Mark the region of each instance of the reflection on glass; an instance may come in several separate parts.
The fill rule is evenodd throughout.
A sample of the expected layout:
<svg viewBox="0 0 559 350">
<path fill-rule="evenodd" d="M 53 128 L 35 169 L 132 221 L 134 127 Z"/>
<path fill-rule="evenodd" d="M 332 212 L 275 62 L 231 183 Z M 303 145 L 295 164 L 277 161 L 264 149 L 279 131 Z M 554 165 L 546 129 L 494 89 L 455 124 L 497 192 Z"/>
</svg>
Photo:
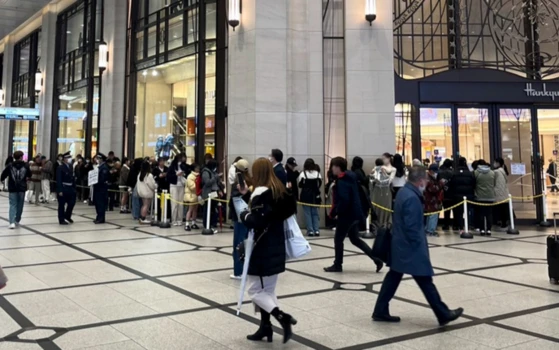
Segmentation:
<svg viewBox="0 0 559 350">
<path fill-rule="evenodd" d="M 515 212 L 518 218 L 524 218 L 535 219 L 535 206 L 532 199 L 525 200 L 517 199 L 520 197 L 532 196 L 534 193 L 532 171 L 532 150 L 531 127 L 531 114 L 529 109 L 499 109 L 502 140 L 502 156 L 509 171 L 508 185 L 509 191 L 512 196 L 517 198 L 513 201 Z"/>
<path fill-rule="evenodd" d="M 467 159 L 468 165 L 477 160 L 483 159 L 490 163 L 489 132 L 488 109 L 482 108 L 460 108 L 458 111 L 459 147 L 460 151 L 460 155 Z"/>
<path fill-rule="evenodd" d="M 395 124 L 396 146 L 396 152 L 402 155 L 404 159 L 405 164 L 412 164 L 412 147 L 411 126 L 412 114 L 413 106 L 408 103 L 398 103 L 395 107 Z"/>
<path fill-rule="evenodd" d="M 556 178 L 559 174 L 557 170 L 559 167 L 559 110 L 553 109 L 538 109 L 537 113 L 538 117 L 538 124 L 540 147 L 540 151 L 542 162 L 541 166 L 542 174 L 548 174 L 542 182 L 547 189 L 547 208 L 548 214 L 559 212 L 559 201 L 557 196 L 556 187 L 553 187 L 554 184 L 559 186 L 559 182 Z M 551 165 L 554 163 L 556 164 L 555 168 Z"/>
<path fill-rule="evenodd" d="M 66 35 L 66 54 L 77 49 L 84 46 L 84 24 L 83 9 L 78 12 L 67 19 L 66 30 L 65 37 Z"/>
<path fill-rule="evenodd" d="M 216 80 L 215 71 L 216 59 L 215 61 L 216 56 L 214 52 L 208 52 L 206 55 L 206 67 L 205 98 L 205 113 L 206 117 L 205 126 L 205 153 L 211 153 L 215 158 L 215 130 L 216 126 L 215 113 Z"/>
<path fill-rule="evenodd" d="M 87 88 L 83 88 L 75 91 L 68 92 L 59 96 L 60 108 L 58 112 L 59 130 L 57 142 L 58 144 L 58 153 L 64 153 L 70 151 L 73 157 L 79 154 L 84 155 L 85 147 L 85 139 L 87 116 Z"/>
<path fill-rule="evenodd" d="M 420 108 L 421 147 L 421 155 L 424 160 L 428 159 L 430 163 L 443 161 L 447 158 L 451 158 L 453 154 L 452 143 L 452 131 L 451 108 Z"/>
<path fill-rule="evenodd" d="M 216 39 L 216 35 L 217 21 L 216 16 L 217 12 L 216 10 L 217 4 L 215 3 L 211 3 L 213 4 L 207 4 L 206 9 L 206 39 Z"/>
<path fill-rule="evenodd" d="M 12 140 L 13 144 L 12 149 L 12 154 L 16 151 L 22 151 L 24 154 L 24 160 L 28 161 L 30 156 L 32 156 L 27 153 L 29 152 L 28 148 L 29 140 L 29 121 L 23 121 L 17 120 L 19 121 L 14 121 L 14 130 Z"/>
</svg>

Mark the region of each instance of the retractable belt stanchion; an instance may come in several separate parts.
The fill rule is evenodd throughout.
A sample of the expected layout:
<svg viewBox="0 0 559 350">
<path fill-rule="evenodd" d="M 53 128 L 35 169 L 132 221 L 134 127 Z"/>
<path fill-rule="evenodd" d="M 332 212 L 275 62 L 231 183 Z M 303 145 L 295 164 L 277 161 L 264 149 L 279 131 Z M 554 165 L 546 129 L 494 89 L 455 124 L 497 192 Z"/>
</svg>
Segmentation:
<svg viewBox="0 0 559 350">
<path fill-rule="evenodd" d="M 207 203 L 207 212 L 205 213 L 206 217 L 206 227 L 201 231 L 202 235 L 212 235 L 215 233 L 214 232 L 211 228 L 211 220 L 212 200 L 212 194 L 211 192 L 208 196 Z"/>
<path fill-rule="evenodd" d="M 169 195 L 167 192 L 167 190 L 163 190 L 161 196 L 161 200 L 164 201 L 163 210 L 162 215 L 161 213 L 162 218 L 162 222 L 160 224 L 160 228 L 170 228 L 171 226 L 170 222 L 168 222 L 167 214 L 168 212 L 168 206 L 167 208 Z"/>
<path fill-rule="evenodd" d="M 512 195 L 509 194 L 509 209 L 510 221 L 510 225 L 507 231 L 507 234 L 512 234 L 516 235 L 520 233 L 519 232 L 515 227 L 514 220 L 513 206 L 512 199 Z"/>
<path fill-rule="evenodd" d="M 159 207 L 161 202 L 159 202 L 158 201 L 158 197 L 157 188 L 154 190 L 155 194 L 153 204 L 152 217 L 153 215 L 151 226 L 159 226 L 160 224 L 158 220 L 158 215 Z M 161 197 L 163 196 L 160 196 L 160 201 L 161 201 Z"/>
<path fill-rule="evenodd" d="M 547 194 L 546 175 L 548 174 L 544 174 L 544 186 L 542 194 L 543 198 L 543 219 L 540 223 L 539 225 L 543 227 L 551 227 L 551 223 L 547 219 L 547 213 L 548 209 L 547 202 Z"/>
<path fill-rule="evenodd" d="M 473 239 L 473 235 L 469 231 L 469 225 L 468 221 L 469 217 L 468 212 L 468 207 L 467 198 L 463 196 L 464 215 L 463 213 L 464 225 L 464 230 L 460 233 L 460 238 L 467 239 Z"/>
<path fill-rule="evenodd" d="M 371 216 L 370 211 L 366 219 L 366 228 L 362 235 L 363 238 L 375 238 L 375 233 L 370 230 L 370 218 Z"/>
</svg>

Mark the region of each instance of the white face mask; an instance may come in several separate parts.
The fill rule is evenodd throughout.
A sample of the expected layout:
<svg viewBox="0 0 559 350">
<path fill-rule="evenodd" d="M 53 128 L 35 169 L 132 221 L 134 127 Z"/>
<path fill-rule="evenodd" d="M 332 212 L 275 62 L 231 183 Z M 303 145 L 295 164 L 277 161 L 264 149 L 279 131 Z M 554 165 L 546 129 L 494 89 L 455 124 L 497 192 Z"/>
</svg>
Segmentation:
<svg viewBox="0 0 559 350">
<path fill-rule="evenodd" d="M 272 157 L 270 157 L 268 158 L 270 162 L 274 163 L 275 159 Z"/>
<path fill-rule="evenodd" d="M 66 159 L 66 163 L 69 164 L 73 163 L 72 162 L 72 160 L 73 159 L 70 158 Z"/>
</svg>

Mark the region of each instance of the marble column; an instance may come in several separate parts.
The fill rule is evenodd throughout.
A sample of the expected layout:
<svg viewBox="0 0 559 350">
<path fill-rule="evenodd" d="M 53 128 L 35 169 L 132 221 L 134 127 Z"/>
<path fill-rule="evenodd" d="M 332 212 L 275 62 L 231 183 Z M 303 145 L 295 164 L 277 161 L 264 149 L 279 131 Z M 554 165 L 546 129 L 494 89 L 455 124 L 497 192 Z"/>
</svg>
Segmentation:
<svg viewBox="0 0 559 350">
<path fill-rule="evenodd" d="M 347 154 L 349 161 L 355 156 L 361 156 L 365 161 L 365 171 L 371 170 L 375 159 L 385 152 L 395 152 L 395 120 L 394 113 L 395 97 L 394 86 L 392 1 L 377 1 L 377 17 L 371 27 L 365 19 L 365 0 L 345 0 L 345 11 L 346 107 L 346 128 Z"/>
<path fill-rule="evenodd" d="M 55 69 L 55 48 L 57 13 L 55 5 L 49 5 L 44 8 L 42 19 L 41 52 L 41 59 L 39 63 L 39 67 L 43 76 L 43 89 L 39 95 L 38 102 L 40 113 L 40 120 L 37 127 L 37 152 L 47 155 L 50 154 L 50 150 L 52 141 L 52 127 L 54 119 L 58 117 L 53 110 L 53 100 L 56 89 L 54 85 Z"/>
<path fill-rule="evenodd" d="M 108 46 L 109 54 L 108 67 L 103 73 L 101 87 L 101 106 L 99 140 L 99 151 L 106 154 L 112 150 L 119 156 L 123 156 L 124 146 L 125 96 L 126 53 L 127 13 L 127 0 L 104 1 L 104 39 Z"/>
<path fill-rule="evenodd" d="M 2 88 L 4 92 L 4 101 L 3 106 L 11 106 L 12 86 L 13 59 L 14 51 L 14 45 L 15 41 L 13 37 L 10 35 L 4 38 L 4 47 L 3 52 L 4 56 L 3 61 L 3 75 Z M 5 158 L 8 154 L 12 154 L 12 152 L 9 148 L 9 120 L 0 120 L 0 154 Z"/>
<path fill-rule="evenodd" d="M 283 150 L 285 158 L 294 155 L 301 164 L 306 157 L 315 157 L 319 162 L 324 154 L 322 104 L 322 51 L 321 2 L 313 0 L 243 0 L 241 23 L 235 31 L 229 29 L 228 108 L 228 164 L 237 156 L 241 156 L 252 161 L 256 158 L 269 155 L 271 149 L 276 148 Z"/>
</svg>

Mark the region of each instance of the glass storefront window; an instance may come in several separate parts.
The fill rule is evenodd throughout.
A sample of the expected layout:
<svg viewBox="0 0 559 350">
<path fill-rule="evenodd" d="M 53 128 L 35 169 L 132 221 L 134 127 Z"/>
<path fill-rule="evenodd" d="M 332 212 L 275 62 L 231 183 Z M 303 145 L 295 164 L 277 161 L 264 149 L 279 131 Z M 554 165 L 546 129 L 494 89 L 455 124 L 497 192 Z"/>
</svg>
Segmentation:
<svg viewBox="0 0 559 350">
<path fill-rule="evenodd" d="M 14 126 L 12 140 L 13 143 L 12 148 L 12 154 L 16 151 L 22 151 L 24 154 L 24 160 L 27 161 L 33 156 L 29 154 L 29 143 L 30 139 L 29 134 L 29 121 L 22 121 L 18 120 L 13 122 Z"/>
<path fill-rule="evenodd" d="M 84 46 L 84 28 L 83 9 L 68 18 L 65 35 L 66 37 L 66 53 L 68 53 Z"/>
<path fill-rule="evenodd" d="M 421 154 L 423 159 L 428 159 L 431 164 L 440 158 L 440 161 L 444 161 L 444 159 L 451 158 L 453 154 L 452 141 L 452 129 L 451 108 L 431 108 L 421 107 L 420 112 Z"/>
<path fill-rule="evenodd" d="M 83 88 L 59 96 L 60 104 L 60 109 L 58 112 L 59 135 L 57 139 L 58 147 L 57 154 L 63 153 L 70 151 L 73 157 L 79 154 L 85 155 L 85 138 L 87 117 L 87 88 Z"/>
<path fill-rule="evenodd" d="M 556 169 L 559 168 L 559 109 L 538 109 L 537 113 L 538 117 L 538 123 L 540 151 L 542 162 L 541 166 L 542 174 L 545 174 L 542 183 L 547 189 L 547 216 L 549 219 L 551 213 L 559 212 L 559 201 L 557 195 L 557 186 L 559 186 L 559 182 L 557 178 L 559 174 Z M 554 163 L 556 164 L 555 168 L 551 165 Z"/>
<path fill-rule="evenodd" d="M 216 120 L 215 116 L 216 112 L 215 104 L 216 82 L 215 69 L 216 71 L 216 62 L 215 58 L 216 56 L 214 52 L 208 52 L 206 55 L 206 67 L 205 98 L 205 129 L 204 127 L 205 135 L 205 154 L 212 154 L 215 158 L 215 136 Z"/>
<path fill-rule="evenodd" d="M 217 4 L 215 3 L 209 3 L 206 7 L 206 39 L 216 39 L 217 27 Z"/>
<path fill-rule="evenodd" d="M 472 164 L 473 161 L 482 159 L 490 163 L 489 132 L 489 124 L 488 109 L 484 108 L 458 108 L 458 129 L 460 155 L 467 159 L 468 164 Z"/>
<path fill-rule="evenodd" d="M 397 153 L 403 156 L 405 164 L 412 164 L 412 139 L 411 134 L 412 112 L 414 108 L 410 103 L 398 103 L 395 107 L 395 124 L 396 146 L 396 153 Z"/>
</svg>

